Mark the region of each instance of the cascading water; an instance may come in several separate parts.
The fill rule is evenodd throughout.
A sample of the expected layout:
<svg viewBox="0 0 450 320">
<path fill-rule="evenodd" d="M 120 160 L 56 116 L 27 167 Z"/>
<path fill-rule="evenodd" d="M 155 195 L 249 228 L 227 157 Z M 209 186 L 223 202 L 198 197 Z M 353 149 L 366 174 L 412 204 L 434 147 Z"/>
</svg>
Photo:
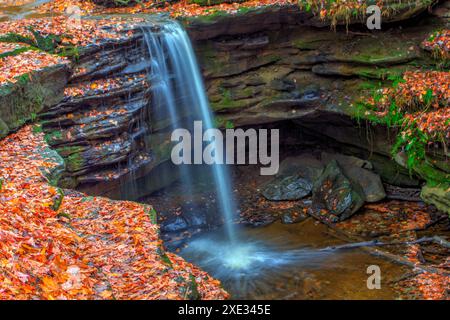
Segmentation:
<svg viewBox="0 0 450 320">
<path fill-rule="evenodd" d="M 306 266 L 313 267 L 320 260 L 324 259 L 329 253 L 319 252 L 282 245 L 274 239 L 260 241 L 261 237 L 249 237 L 243 229 L 236 229 L 233 220 L 237 207 L 233 196 L 230 176 L 226 165 L 213 164 L 205 167 L 212 174 L 218 208 L 223 216 L 225 225 L 224 229 L 192 239 L 185 249 L 181 251 L 181 255 L 204 268 L 213 275 L 237 288 L 237 292 L 253 291 L 262 284 L 257 280 L 264 274 L 269 274 L 283 270 L 290 274 L 288 266 Z M 193 49 L 188 35 L 176 21 L 165 21 L 160 24 L 142 27 L 146 46 L 150 57 L 150 63 L 148 74 L 152 89 L 152 122 L 162 122 L 170 125 L 164 126 L 170 130 L 181 128 L 195 131 L 194 121 L 202 121 L 203 130 L 213 129 L 214 123 L 206 92 Z M 184 191 L 189 192 L 197 177 L 192 165 L 179 165 L 181 184 L 185 186 Z M 276 277 L 275 281 L 285 281 Z M 269 288 L 273 284 L 268 282 Z"/>
<path fill-rule="evenodd" d="M 187 129 L 192 127 L 194 121 L 201 121 L 205 130 L 214 128 L 213 117 L 197 62 L 189 37 L 182 27 L 176 21 L 167 21 L 158 26 L 159 31 L 151 27 L 143 27 L 144 37 L 151 59 L 151 65 L 149 75 L 153 90 L 152 109 L 161 113 L 167 112 L 170 120 L 172 131 L 180 126 Z M 222 214 L 223 215 L 229 241 L 233 243 L 237 240 L 233 225 L 233 217 L 236 212 L 236 207 L 232 192 L 230 177 L 226 165 L 209 165 L 216 189 L 217 200 Z M 180 170 L 181 182 L 187 186 L 192 185 L 193 177 L 192 170 L 186 165 L 181 165 Z"/>
</svg>

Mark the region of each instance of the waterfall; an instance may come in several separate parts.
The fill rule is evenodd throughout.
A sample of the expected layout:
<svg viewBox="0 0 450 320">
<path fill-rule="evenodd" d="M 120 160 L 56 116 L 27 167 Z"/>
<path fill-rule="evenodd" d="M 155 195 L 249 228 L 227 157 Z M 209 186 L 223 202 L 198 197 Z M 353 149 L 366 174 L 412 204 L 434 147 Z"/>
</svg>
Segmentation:
<svg viewBox="0 0 450 320">
<path fill-rule="evenodd" d="M 202 121 L 204 130 L 213 129 L 214 125 L 213 117 L 195 54 L 188 36 L 184 29 L 175 21 L 166 21 L 156 28 L 150 27 L 143 27 L 144 39 L 150 55 L 151 63 L 149 77 L 153 92 L 151 109 L 160 114 L 165 113 L 170 120 L 170 130 L 179 128 L 192 129 L 194 121 Z M 218 204 L 223 216 L 229 241 L 234 242 L 236 237 L 232 221 L 237 208 L 232 193 L 230 176 L 226 165 L 212 164 L 206 170 L 211 170 Z M 195 178 L 191 170 L 190 165 L 179 166 L 181 178 L 180 182 L 186 185 L 188 190 Z"/>
</svg>

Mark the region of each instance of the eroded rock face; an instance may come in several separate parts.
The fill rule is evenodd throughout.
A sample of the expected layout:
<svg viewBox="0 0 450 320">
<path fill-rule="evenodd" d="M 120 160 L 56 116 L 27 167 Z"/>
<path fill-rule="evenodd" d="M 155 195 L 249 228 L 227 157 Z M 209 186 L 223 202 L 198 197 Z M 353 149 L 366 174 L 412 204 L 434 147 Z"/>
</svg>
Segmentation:
<svg viewBox="0 0 450 320">
<path fill-rule="evenodd" d="M 233 14 L 221 13 L 209 16 L 197 17 L 184 17 L 186 27 L 191 34 L 193 39 L 198 40 L 212 39 L 224 34 L 231 35 L 237 35 L 253 33 L 270 30 L 279 30 L 287 26 L 295 28 L 304 26 L 325 28 L 329 28 L 332 23 L 342 26 L 348 24 L 365 25 L 364 19 L 357 15 L 352 14 L 346 19 L 337 19 L 333 22 L 329 20 L 324 20 L 320 18 L 318 13 L 314 13 L 306 8 L 301 9 L 297 4 L 285 4 L 254 8 L 248 8 Z M 427 10 L 435 1 L 419 1 L 408 3 L 399 2 L 395 0 L 385 0 L 383 3 L 383 23 L 390 23 L 405 20 L 413 17 Z M 190 0 L 201 4 L 204 2 L 227 2 L 227 0 Z"/>
<path fill-rule="evenodd" d="M 389 77 L 398 75 L 412 64 L 427 65 L 431 63 L 429 55 L 420 48 L 420 43 L 435 26 L 424 26 L 417 28 L 387 30 L 374 36 L 358 33 L 346 33 L 345 30 L 331 31 L 327 28 L 312 27 L 306 23 L 301 24 L 292 9 L 285 9 L 269 13 L 249 13 L 245 22 L 237 15 L 230 25 L 220 19 L 207 25 L 213 34 L 204 35 L 201 31 L 203 27 L 194 22 L 187 27 L 192 37 L 204 75 L 211 105 L 217 115 L 217 122 L 223 126 L 229 121 L 236 126 L 262 124 L 285 120 L 300 119 L 314 115 L 321 111 L 346 115 L 352 114 L 350 105 L 360 98 L 361 88 Z"/>
<path fill-rule="evenodd" d="M 103 182 L 118 179 L 133 168 L 141 166 L 151 161 L 151 156 L 142 146 L 142 140 L 149 129 L 147 125 L 148 114 L 147 109 L 150 97 L 149 88 L 143 66 L 139 68 L 142 63 L 143 55 L 135 39 L 132 38 L 115 45 L 106 44 L 83 53 L 66 90 L 66 95 L 63 101 L 46 109 L 42 117 L 47 142 L 61 154 L 66 164 L 66 171 L 60 182 L 62 186 L 75 188 L 81 184 Z M 136 66 L 133 71 L 129 72 L 131 66 Z"/>
<path fill-rule="evenodd" d="M 133 198 L 146 195 L 144 191 L 140 195 L 135 181 L 145 176 L 160 165 L 167 157 L 168 134 L 160 133 L 155 130 L 157 123 L 153 120 L 150 102 L 152 94 L 147 72 L 150 63 L 147 50 L 143 46 L 142 35 L 137 31 L 128 39 L 107 41 L 99 46 L 86 48 L 82 53 L 67 86 L 64 99 L 58 103 L 46 108 L 41 115 L 42 123 L 47 142 L 62 156 L 65 162 L 65 170 L 59 181 L 59 185 L 69 188 L 76 188 L 91 194 L 107 195 L 113 198 Z M 173 181 L 173 177 L 159 178 L 161 187 Z M 146 183 L 151 192 L 158 184 Z"/>
<path fill-rule="evenodd" d="M 283 6 L 256 10 L 233 16 L 188 19 L 186 27 L 194 43 L 212 107 L 216 113 L 217 126 L 250 126 L 292 120 L 302 129 L 346 147 L 345 154 L 354 154 L 361 158 L 370 159 L 376 173 L 381 175 L 384 182 L 402 186 L 417 187 L 420 181 L 410 178 L 408 172 L 390 160 L 391 140 L 387 139 L 382 127 L 369 136 L 363 134 L 367 127 L 358 127 L 352 119 L 352 104 L 360 97 L 360 87 L 396 74 L 415 64 L 426 66 L 430 63 L 428 53 L 421 51 L 419 44 L 435 26 L 425 24 L 419 28 L 385 29 L 375 34 L 347 33 L 343 30 L 332 32 L 327 24 L 310 15 L 299 12 L 297 6 Z M 154 119 L 150 105 L 151 89 L 148 82 L 139 80 L 149 65 L 141 59 L 147 54 L 142 51 L 142 34 L 137 32 L 127 41 L 106 43 L 100 48 L 91 48 L 82 54 L 75 73 L 69 81 L 72 88 L 100 80 L 136 77 L 136 81 L 125 81 L 119 86 L 103 92 L 66 97 L 64 101 L 47 109 L 43 117 L 49 143 L 62 155 L 66 162 L 66 169 L 60 183 L 64 186 L 76 187 L 88 193 L 113 195 L 120 198 L 119 188 L 131 189 L 134 185 L 122 182 L 132 180 L 138 183 L 139 197 L 176 179 L 166 164 L 171 147 L 164 119 Z M 364 196 L 371 202 L 383 196 L 378 181 L 372 185 L 378 191 Z M 353 175 L 360 175 L 357 168 Z"/>
<path fill-rule="evenodd" d="M 371 171 L 374 168 L 371 162 L 354 157 L 337 154 L 333 154 L 322 152 L 321 158 L 324 163 L 329 163 L 335 160 L 340 166 L 345 176 L 349 178 L 360 186 L 364 194 L 364 200 L 367 202 L 377 202 L 384 199 L 386 196 L 385 190 L 379 175 Z"/>
</svg>

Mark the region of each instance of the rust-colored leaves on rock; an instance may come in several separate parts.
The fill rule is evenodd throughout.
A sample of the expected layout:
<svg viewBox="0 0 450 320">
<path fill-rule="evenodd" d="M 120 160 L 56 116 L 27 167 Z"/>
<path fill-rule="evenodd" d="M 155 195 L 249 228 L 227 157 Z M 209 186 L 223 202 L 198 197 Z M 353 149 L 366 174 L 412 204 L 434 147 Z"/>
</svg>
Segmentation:
<svg viewBox="0 0 450 320">
<path fill-rule="evenodd" d="M 204 272 L 174 255 L 164 253 L 158 234 L 158 226 L 152 223 L 152 207 L 132 202 L 114 201 L 104 198 L 90 197 L 73 191 L 69 192 L 61 199 L 62 191 L 48 184 L 40 170 L 56 165 L 43 156 L 47 147 L 41 134 L 34 134 L 29 126 L 16 133 L 0 141 L 0 299 L 185 299 L 189 297 L 192 276 L 196 279 L 198 290 L 203 299 L 221 299 L 229 297 L 220 287 L 219 283 Z"/>
</svg>

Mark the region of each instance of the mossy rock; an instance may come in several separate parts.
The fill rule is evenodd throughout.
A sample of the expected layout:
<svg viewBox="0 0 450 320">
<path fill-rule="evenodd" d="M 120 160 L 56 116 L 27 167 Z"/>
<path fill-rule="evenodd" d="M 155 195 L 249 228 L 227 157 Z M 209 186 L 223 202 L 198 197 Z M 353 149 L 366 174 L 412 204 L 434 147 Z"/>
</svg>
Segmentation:
<svg viewBox="0 0 450 320">
<path fill-rule="evenodd" d="M 68 80 L 70 73 L 69 68 L 65 65 L 57 65 L 34 72 L 30 75 L 26 74 L 19 77 L 17 82 L 5 84 L 0 87 L 0 138 L 4 137 L 10 132 L 16 130 L 29 121 L 34 120 L 39 112 L 59 102 L 63 97 L 64 88 Z"/>
<path fill-rule="evenodd" d="M 440 210 L 450 215 L 450 184 L 438 185 L 432 186 L 434 185 L 426 184 L 422 189 L 421 194 L 421 198 L 426 202 L 434 205 Z"/>
<path fill-rule="evenodd" d="M 447 173 L 435 167 L 428 162 L 424 160 L 423 162 L 416 164 L 413 169 L 416 173 L 431 185 L 446 185 L 450 183 L 450 174 Z"/>
<path fill-rule="evenodd" d="M 57 186 L 65 170 L 65 163 L 62 157 L 54 150 L 47 147 L 40 151 L 41 156 L 49 162 L 57 164 L 49 168 L 45 167 L 41 168 L 41 170 L 44 175 L 48 180 L 49 183 L 54 186 Z"/>
</svg>

